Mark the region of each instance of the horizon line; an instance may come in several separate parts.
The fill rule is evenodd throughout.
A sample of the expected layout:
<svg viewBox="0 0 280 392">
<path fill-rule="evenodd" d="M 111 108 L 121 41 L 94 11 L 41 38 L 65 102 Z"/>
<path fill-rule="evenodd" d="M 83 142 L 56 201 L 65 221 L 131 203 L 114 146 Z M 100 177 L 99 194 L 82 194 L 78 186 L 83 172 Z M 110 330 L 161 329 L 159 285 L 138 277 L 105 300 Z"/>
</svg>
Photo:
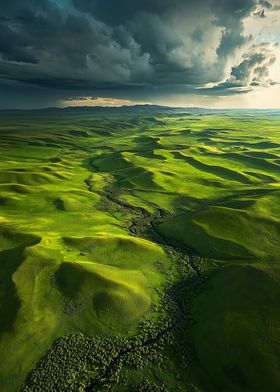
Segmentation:
<svg viewBox="0 0 280 392">
<path fill-rule="evenodd" d="M 90 105 L 86 105 L 82 106 L 78 105 L 74 106 L 51 106 L 36 108 L 0 108 L 0 112 L 11 111 L 36 111 L 59 110 L 63 110 L 92 109 L 125 109 L 139 107 L 152 107 L 165 109 L 196 110 L 205 110 L 222 111 L 239 110 L 248 111 L 252 110 L 259 111 L 280 111 L 280 107 L 278 108 L 268 107 L 264 108 L 250 107 L 236 107 L 220 108 L 197 106 L 174 106 L 155 104 L 137 104 L 132 105 L 122 105 L 118 106 L 118 105 L 114 106 L 108 105 L 95 105 L 97 106 Z"/>
</svg>

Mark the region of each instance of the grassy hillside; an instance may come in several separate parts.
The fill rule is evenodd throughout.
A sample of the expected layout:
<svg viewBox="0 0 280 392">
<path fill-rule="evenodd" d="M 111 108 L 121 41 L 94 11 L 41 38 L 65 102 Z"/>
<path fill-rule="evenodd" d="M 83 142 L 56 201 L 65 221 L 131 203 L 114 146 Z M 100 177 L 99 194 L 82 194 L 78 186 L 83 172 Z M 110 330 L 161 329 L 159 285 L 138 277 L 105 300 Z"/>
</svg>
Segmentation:
<svg viewBox="0 0 280 392">
<path fill-rule="evenodd" d="M 280 228 L 280 121 L 278 115 L 265 112 L 247 114 L 163 111 L 155 113 L 114 110 L 107 113 L 73 112 L 2 113 L 0 132 L 0 356 L 0 390 L 4 392 L 19 391 L 25 383 L 24 391 L 83 390 L 97 378 L 95 390 L 102 390 L 107 381 L 115 390 L 150 390 L 191 391 L 196 388 L 202 391 L 278 391 L 280 386 L 278 361 L 280 332 L 279 296 Z M 69 360 L 72 339 L 77 357 L 66 364 Z M 94 351 L 95 363 L 86 350 Z"/>
<path fill-rule="evenodd" d="M 277 390 L 279 386 L 279 344 L 279 329 L 280 315 L 278 301 L 280 292 L 279 279 L 279 274 L 260 264 L 251 266 L 236 263 L 221 267 L 217 273 L 211 274 L 203 287 L 204 292 L 199 293 L 194 302 L 195 307 L 194 316 L 197 322 L 191 333 L 191 342 L 193 346 L 194 358 L 190 371 L 191 377 L 195 377 L 202 390 L 252 391 Z"/>
</svg>

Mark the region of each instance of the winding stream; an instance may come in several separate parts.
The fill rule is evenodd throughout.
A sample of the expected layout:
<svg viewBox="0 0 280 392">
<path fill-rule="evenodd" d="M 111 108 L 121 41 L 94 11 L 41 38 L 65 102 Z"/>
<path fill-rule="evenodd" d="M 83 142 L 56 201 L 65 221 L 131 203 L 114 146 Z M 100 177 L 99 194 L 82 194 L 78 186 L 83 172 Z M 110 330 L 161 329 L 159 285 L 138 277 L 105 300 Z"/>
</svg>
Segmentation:
<svg viewBox="0 0 280 392">
<path fill-rule="evenodd" d="M 137 213 L 135 218 L 132 218 L 130 224 L 126 229 L 131 235 L 141 237 L 135 233 L 137 232 L 139 216 L 146 217 L 142 221 L 148 222 L 143 232 L 148 235 L 149 240 L 159 245 L 167 247 L 174 250 L 177 253 L 182 254 L 187 257 L 189 265 L 190 265 L 194 273 L 194 275 L 190 281 L 180 281 L 169 290 L 168 295 L 175 305 L 177 310 L 177 315 L 174 321 L 164 329 L 159 329 L 156 335 L 143 341 L 139 347 L 139 345 L 122 350 L 110 361 L 101 375 L 91 381 L 89 385 L 85 388 L 85 392 L 92 392 L 101 383 L 100 380 L 108 379 L 112 374 L 116 365 L 127 355 L 130 353 L 136 352 L 139 348 L 151 346 L 159 341 L 169 333 L 174 331 L 186 318 L 185 309 L 180 299 L 184 291 L 189 290 L 201 283 L 202 278 L 199 269 L 194 260 L 192 252 L 190 250 L 176 246 L 161 235 L 156 229 L 158 222 L 164 220 L 164 211 L 160 209 L 157 210 L 157 214 L 150 214 L 143 208 L 133 206 L 113 196 L 113 194 L 109 191 L 99 193 L 102 198 L 106 198 L 110 202 L 130 212 L 134 211 Z M 85 180 L 85 185 L 89 192 L 93 192 L 91 180 L 91 176 Z"/>
</svg>

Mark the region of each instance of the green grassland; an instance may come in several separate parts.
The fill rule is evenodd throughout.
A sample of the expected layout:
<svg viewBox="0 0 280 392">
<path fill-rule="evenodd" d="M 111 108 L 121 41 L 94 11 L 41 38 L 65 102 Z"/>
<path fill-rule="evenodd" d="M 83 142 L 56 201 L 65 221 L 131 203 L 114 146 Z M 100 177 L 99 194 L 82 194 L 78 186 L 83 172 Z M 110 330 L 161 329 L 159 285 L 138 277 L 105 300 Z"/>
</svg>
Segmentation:
<svg viewBox="0 0 280 392">
<path fill-rule="evenodd" d="M 0 391 L 7 392 L 19 391 L 26 384 L 24 391 L 83 391 L 94 377 L 90 363 L 84 362 L 78 369 L 75 363 L 67 387 L 35 382 L 31 372 L 50 351 L 59 337 L 82 335 L 87 339 L 103 339 L 123 345 L 123 339 L 137 340 L 133 353 L 121 361 L 120 378 L 112 378 L 110 388 L 117 391 L 141 390 L 154 391 L 278 391 L 280 387 L 280 166 L 280 113 L 260 112 L 254 113 L 160 110 L 151 107 L 150 111 L 54 111 L 1 113 L 0 129 Z M 177 311 L 166 304 L 173 299 L 186 315 L 173 325 L 160 347 L 138 342 L 144 331 L 142 322 L 155 337 L 163 322 L 170 323 Z M 79 358 L 80 337 L 73 345 Z M 103 382 L 93 390 L 108 390 Z M 137 357 L 149 358 L 140 366 Z M 91 340 L 91 347 L 104 346 Z M 182 273 L 183 258 L 188 272 Z M 179 306 L 177 296 L 185 303 Z M 179 292 L 178 282 L 183 285 Z"/>
</svg>

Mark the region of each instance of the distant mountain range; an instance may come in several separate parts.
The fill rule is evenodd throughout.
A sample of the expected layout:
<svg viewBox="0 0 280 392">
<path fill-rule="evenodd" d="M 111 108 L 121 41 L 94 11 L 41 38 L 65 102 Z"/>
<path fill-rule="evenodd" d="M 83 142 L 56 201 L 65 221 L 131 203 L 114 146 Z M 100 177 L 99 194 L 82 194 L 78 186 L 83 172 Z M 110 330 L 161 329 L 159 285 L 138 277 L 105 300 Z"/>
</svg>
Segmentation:
<svg viewBox="0 0 280 392">
<path fill-rule="evenodd" d="M 166 113 L 172 114 L 197 115 L 201 115 L 223 113 L 228 113 L 232 112 L 236 113 L 240 112 L 245 113 L 251 113 L 263 111 L 268 114 L 280 115 L 280 109 L 244 109 L 240 108 L 228 109 L 215 109 L 211 108 L 189 107 L 175 107 L 156 105 L 143 104 L 143 105 L 138 104 L 138 105 L 114 107 L 94 106 L 83 106 L 53 107 L 38 109 L 10 109 L 0 110 L 1 114 L 5 113 L 9 114 L 14 113 L 71 113 L 75 114 L 82 113 L 103 114 L 101 113 L 114 114 L 135 114 L 133 113 L 142 114 L 157 113 L 161 114 Z"/>
</svg>

